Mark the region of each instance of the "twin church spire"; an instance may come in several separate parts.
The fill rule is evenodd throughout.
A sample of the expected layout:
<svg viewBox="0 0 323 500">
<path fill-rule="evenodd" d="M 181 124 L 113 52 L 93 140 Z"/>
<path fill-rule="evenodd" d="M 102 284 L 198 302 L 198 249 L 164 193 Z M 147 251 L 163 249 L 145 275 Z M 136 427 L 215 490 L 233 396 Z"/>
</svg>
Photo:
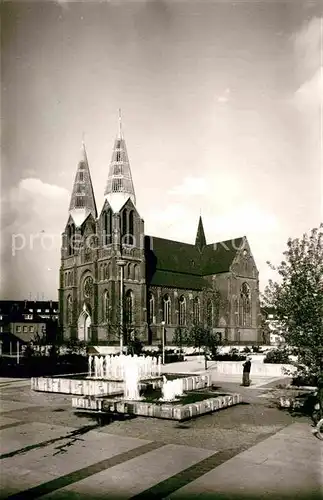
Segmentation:
<svg viewBox="0 0 323 500">
<path fill-rule="evenodd" d="M 109 171 L 107 183 L 105 191 L 105 197 L 114 212 L 118 212 L 129 198 L 130 198 L 135 206 L 136 201 L 130 166 L 125 142 L 122 130 L 121 113 L 119 109 L 119 127 L 117 136 L 115 140 Z"/>
<path fill-rule="evenodd" d="M 82 143 L 81 158 L 78 165 L 70 203 L 69 212 L 73 219 L 76 226 L 80 226 L 91 213 L 95 219 L 97 216 L 97 211 L 91 177 L 87 157 L 84 141 Z"/>
<path fill-rule="evenodd" d="M 119 124 L 117 136 L 115 140 L 105 193 L 105 198 L 109 203 L 114 212 L 119 212 L 129 197 L 135 205 L 136 201 L 134 188 L 126 146 L 122 131 L 121 114 L 119 109 Z M 82 144 L 82 157 L 80 162 L 79 162 L 73 188 L 69 210 L 69 212 L 73 219 L 76 226 L 80 226 L 90 213 L 97 219 L 97 212 L 94 194 L 90 172 L 84 142 Z"/>
<path fill-rule="evenodd" d="M 130 197 L 135 206 L 136 202 L 135 193 L 125 141 L 122 130 L 121 113 L 119 109 L 119 121 L 118 132 L 115 141 L 104 195 L 114 213 L 119 212 Z M 90 171 L 84 142 L 82 140 L 82 145 L 81 158 L 77 170 L 73 188 L 69 210 L 70 215 L 73 219 L 76 226 L 80 227 L 87 217 L 92 214 L 93 218 L 97 219 L 97 211 Z M 203 225 L 202 218 L 200 215 L 197 231 L 195 245 L 198 250 L 202 252 L 206 244 L 206 240 Z"/>
</svg>

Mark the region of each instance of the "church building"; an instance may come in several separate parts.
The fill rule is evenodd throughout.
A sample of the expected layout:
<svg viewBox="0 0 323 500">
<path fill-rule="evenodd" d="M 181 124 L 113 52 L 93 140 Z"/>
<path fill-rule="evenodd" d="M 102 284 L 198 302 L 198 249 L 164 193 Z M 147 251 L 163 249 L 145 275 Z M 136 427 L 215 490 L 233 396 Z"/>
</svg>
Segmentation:
<svg viewBox="0 0 323 500">
<path fill-rule="evenodd" d="M 145 235 L 144 221 L 136 208 L 136 198 L 126 146 L 119 118 L 119 129 L 115 140 L 105 192 L 105 201 L 98 214 L 85 146 L 82 146 L 82 155 L 78 165 L 69 208 L 69 215 L 62 239 L 59 296 L 59 318 L 63 340 L 76 339 L 97 344 L 118 343 L 121 331 L 124 344 L 133 332 L 147 345 L 159 345 L 163 334 L 167 343 L 172 343 L 175 330 L 200 325 L 210 328 L 228 342 L 250 344 L 260 342 L 259 274 L 246 237 L 242 236 L 232 240 L 207 244 L 201 215 L 198 222 L 195 242 L 191 244 Z"/>
</svg>

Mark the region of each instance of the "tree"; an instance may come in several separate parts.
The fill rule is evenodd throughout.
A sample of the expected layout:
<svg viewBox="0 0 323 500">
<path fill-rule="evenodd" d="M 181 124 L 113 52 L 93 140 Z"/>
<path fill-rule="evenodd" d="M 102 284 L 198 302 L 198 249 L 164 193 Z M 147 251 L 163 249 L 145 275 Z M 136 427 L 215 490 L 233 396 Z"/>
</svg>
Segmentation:
<svg viewBox="0 0 323 500">
<path fill-rule="evenodd" d="M 263 299 L 266 306 L 274 308 L 276 316 L 279 322 L 278 328 L 286 343 L 294 348 L 297 355 L 297 361 L 295 365 L 297 369 L 297 375 L 303 378 L 312 378 L 316 380 L 319 390 L 319 400 L 321 412 L 323 411 L 323 318 L 323 223 L 319 228 L 313 229 L 309 235 L 305 234 L 301 239 L 288 239 L 287 249 L 284 253 L 285 259 L 277 268 L 269 263 L 270 267 L 278 272 L 280 279 L 280 283 L 271 281 L 265 291 Z"/>
<path fill-rule="evenodd" d="M 129 348 L 131 352 L 138 352 L 143 349 L 140 348 L 140 344 L 142 345 L 140 338 L 141 338 L 140 329 L 133 321 L 129 321 L 125 299 L 124 298 L 123 315 L 123 321 L 121 327 L 121 309 L 119 301 L 115 306 L 114 314 L 110 314 L 109 320 L 107 324 L 107 337 L 108 341 L 115 343 L 119 343 L 120 339 L 121 331 L 123 336 L 123 345 L 125 345 Z M 132 320 L 138 318 L 140 313 L 139 307 L 135 305 L 132 311 Z"/>
<path fill-rule="evenodd" d="M 268 345 L 270 345 L 270 338 L 271 330 L 268 323 L 267 316 L 266 312 L 263 312 L 260 319 L 260 324 L 259 326 L 262 338 L 262 340 L 263 344 Z"/>
<path fill-rule="evenodd" d="M 173 342 L 181 347 L 184 345 L 197 348 L 203 351 L 205 364 L 205 370 L 207 370 L 207 363 L 208 359 L 213 358 L 218 354 L 219 347 L 222 345 L 219 335 L 212 333 L 211 329 L 202 325 L 203 324 L 199 324 L 191 327 L 190 329 L 186 328 L 182 328 L 178 327 L 175 331 L 174 335 Z"/>
<path fill-rule="evenodd" d="M 181 354 L 182 352 L 182 347 L 187 344 L 188 334 L 188 330 L 186 326 L 177 326 L 174 333 L 173 338 L 173 343 L 177 346 L 179 346 L 180 352 Z"/>
</svg>

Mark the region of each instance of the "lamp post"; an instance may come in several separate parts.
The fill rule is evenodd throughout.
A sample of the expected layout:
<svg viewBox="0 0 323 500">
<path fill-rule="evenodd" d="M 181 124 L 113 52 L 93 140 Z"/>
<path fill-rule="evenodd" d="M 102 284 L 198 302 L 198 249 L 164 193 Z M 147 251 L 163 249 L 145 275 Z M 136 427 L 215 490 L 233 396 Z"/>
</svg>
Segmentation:
<svg viewBox="0 0 323 500">
<path fill-rule="evenodd" d="M 117 261 L 117 264 L 120 268 L 120 334 L 119 332 L 120 338 L 120 354 L 124 353 L 123 352 L 123 335 L 124 327 L 123 329 L 124 324 L 123 305 L 123 301 L 124 281 L 124 267 L 126 263 L 125 261 L 121 259 Z"/>
<path fill-rule="evenodd" d="M 163 321 L 161 322 L 162 328 L 162 363 L 164 366 L 165 362 L 165 321 Z"/>
<path fill-rule="evenodd" d="M 235 339 L 239 344 L 240 342 L 240 335 L 238 323 L 239 312 L 237 311 L 235 311 L 235 323 L 236 339 Z"/>
</svg>

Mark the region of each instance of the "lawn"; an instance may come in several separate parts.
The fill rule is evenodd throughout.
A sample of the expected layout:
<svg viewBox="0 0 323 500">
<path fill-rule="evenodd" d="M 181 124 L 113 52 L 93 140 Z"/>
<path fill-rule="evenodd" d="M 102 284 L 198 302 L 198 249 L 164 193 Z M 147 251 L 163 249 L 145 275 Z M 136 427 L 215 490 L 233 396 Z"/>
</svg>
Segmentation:
<svg viewBox="0 0 323 500">
<path fill-rule="evenodd" d="M 191 391 L 186 393 L 182 396 L 177 396 L 175 401 L 167 402 L 167 404 L 179 404 L 183 405 L 192 404 L 211 398 L 214 398 L 220 396 L 226 396 L 229 394 L 223 393 L 212 392 L 204 391 L 206 392 L 196 391 Z M 143 392 L 142 395 L 144 398 L 144 402 L 158 404 L 165 404 L 165 401 L 159 401 L 162 397 L 162 393 L 161 389 L 151 389 L 151 388 Z"/>
</svg>

